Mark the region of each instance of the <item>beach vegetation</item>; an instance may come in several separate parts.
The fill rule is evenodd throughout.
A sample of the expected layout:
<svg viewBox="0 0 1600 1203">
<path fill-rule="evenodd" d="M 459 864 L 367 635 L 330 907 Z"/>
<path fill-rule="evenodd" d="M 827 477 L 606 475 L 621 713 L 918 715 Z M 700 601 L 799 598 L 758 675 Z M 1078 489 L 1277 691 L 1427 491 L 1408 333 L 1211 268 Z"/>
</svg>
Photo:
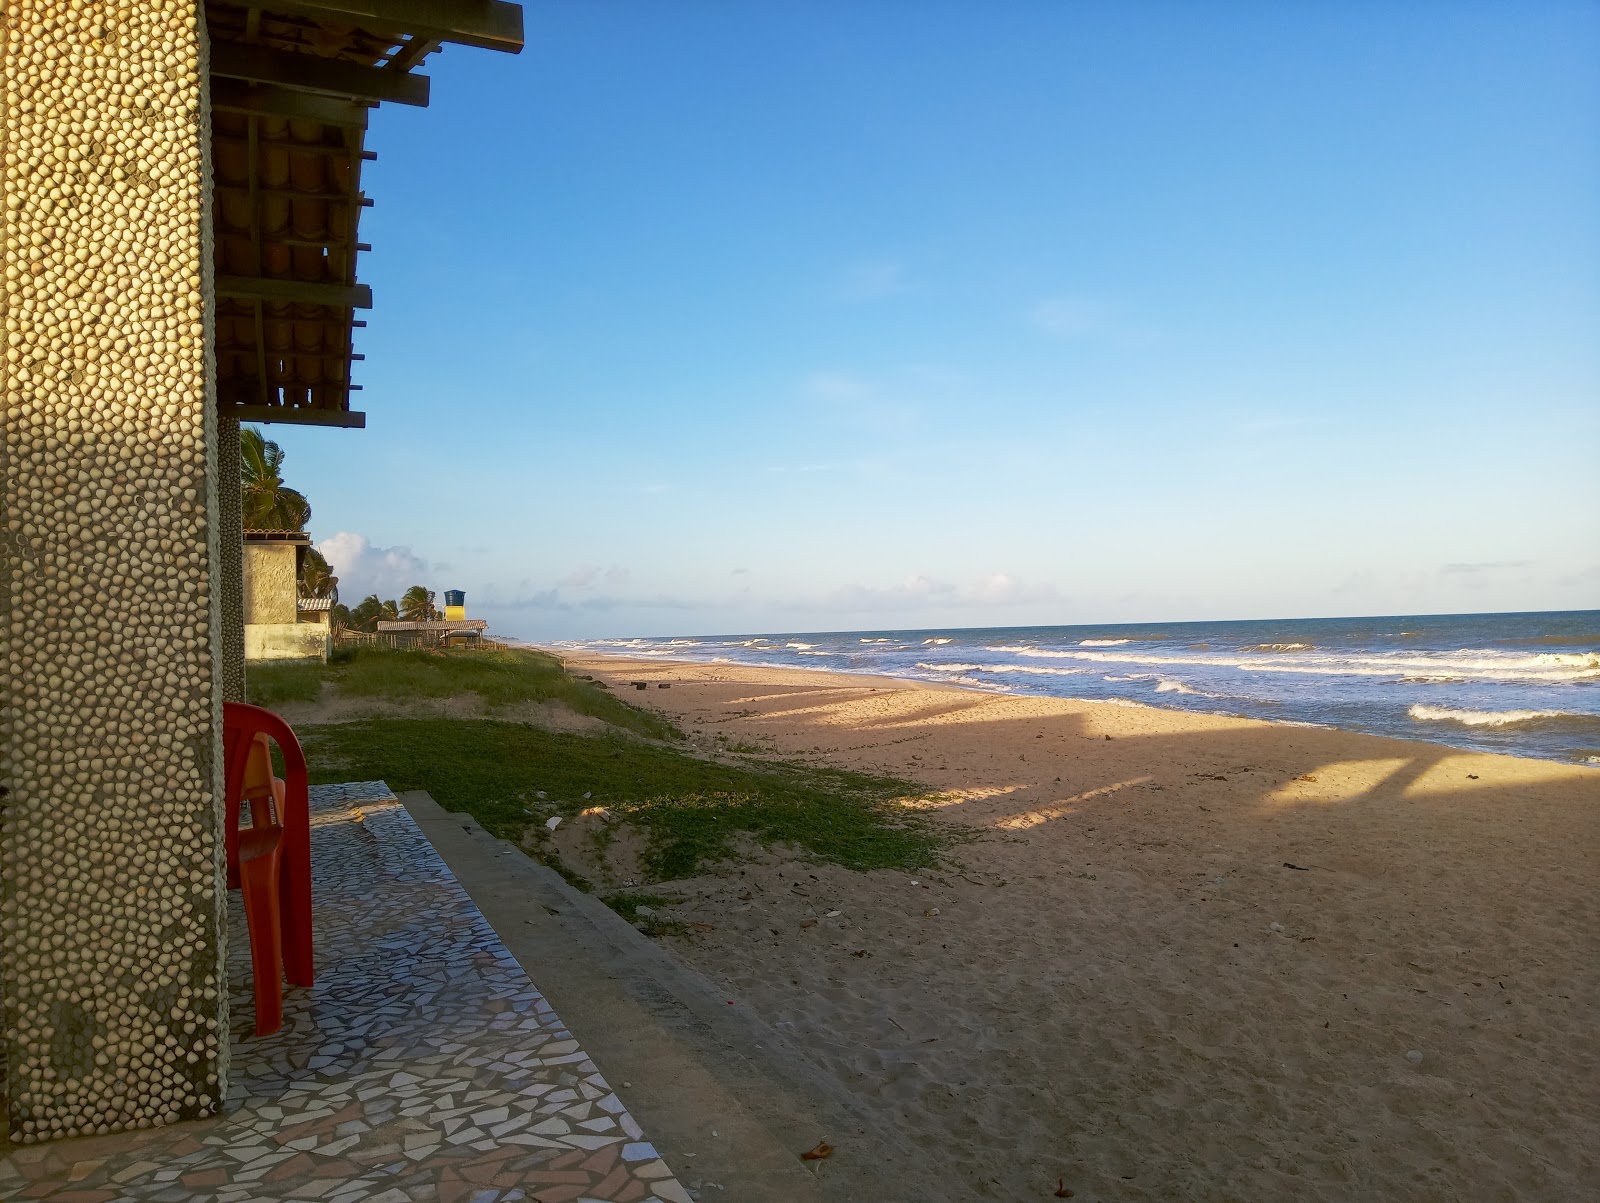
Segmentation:
<svg viewBox="0 0 1600 1203">
<path fill-rule="evenodd" d="M 400 703 L 419 698 L 435 699 L 477 694 L 490 708 L 521 703 L 557 702 L 573 712 L 601 720 L 613 727 L 653 740 L 677 740 L 683 737 L 673 725 L 653 713 L 630 706 L 592 681 L 578 679 L 565 672 L 557 658 L 531 649 L 464 651 L 348 647 L 335 650 L 327 665 L 258 665 L 247 668 L 246 697 L 253 703 L 269 707 L 286 702 L 312 702 L 318 700 L 325 682 L 334 696 L 380 699 Z"/>
<path fill-rule="evenodd" d="M 249 702 L 269 709 L 287 702 L 315 702 L 320 698 L 323 682 L 329 678 L 322 664 L 285 664 L 250 665 L 246 672 L 246 695 Z"/>
<path fill-rule="evenodd" d="M 600 900 L 647 935 L 653 937 L 688 935 L 690 928 L 688 923 L 658 914 L 661 908 L 673 905 L 682 900 L 654 893 L 626 891 L 604 894 Z"/>
<path fill-rule="evenodd" d="M 603 858 L 615 824 L 638 835 L 640 881 L 659 882 L 690 877 L 739 854 L 751 841 L 857 870 L 917 870 L 935 862 L 957 841 L 956 830 L 912 805 L 926 797 L 926 789 L 910 781 L 744 755 L 735 760 L 696 752 L 667 719 L 624 702 L 594 680 L 569 675 L 556 657 L 535 650 L 431 651 L 358 647 L 326 666 L 257 666 L 246 673 L 250 701 L 269 706 L 332 697 L 381 699 L 393 703 L 476 695 L 489 707 L 487 717 L 447 717 L 426 709 L 338 722 L 296 724 L 316 783 L 381 779 L 397 790 L 426 789 L 445 809 L 470 813 L 488 832 L 513 841 L 584 889 L 590 884 L 563 861 L 546 826 L 550 819 L 605 815 L 592 840 Z M 504 707 L 549 700 L 605 723 L 599 734 L 549 730 Z"/>
<path fill-rule="evenodd" d="M 338 579 L 326 558 L 314 547 L 306 547 L 303 552 L 299 582 L 302 593 L 310 597 L 338 599 Z"/>
<path fill-rule="evenodd" d="M 282 475 L 284 452 L 278 444 L 266 438 L 254 427 L 244 427 L 240 432 L 242 483 L 242 517 L 244 529 L 252 530 L 303 531 L 311 516 L 311 507 L 305 495 L 287 486 Z"/>
<path fill-rule="evenodd" d="M 401 597 L 398 608 L 401 620 L 412 622 L 429 622 L 436 621 L 442 616 L 436 605 L 436 593 L 422 585 L 412 585 Z"/>
<path fill-rule="evenodd" d="M 370 594 L 344 614 L 344 625 L 357 631 L 374 632 L 379 621 L 400 621 L 400 608 L 396 601 L 382 599 L 376 594 Z"/>
<path fill-rule="evenodd" d="M 638 739 L 620 731 L 597 736 L 548 731 L 521 723 L 493 719 L 377 718 L 305 729 L 301 734 L 317 782 L 383 778 L 394 790 L 425 789 L 446 809 L 469 812 L 487 831 L 525 846 L 542 840 L 549 817 L 573 818 L 588 808 L 604 807 L 614 820 L 629 823 L 645 837 L 642 868 L 652 882 L 685 878 L 737 853 L 740 838 L 788 846 L 817 859 L 860 870 L 890 868 L 911 871 L 937 861 L 955 838 L 949 829 L 907 805 L 927 792 L 912 782 L 851 772 L 772 762 L 725 764 L 697 757 L 676 746 Z"/>
</svg>

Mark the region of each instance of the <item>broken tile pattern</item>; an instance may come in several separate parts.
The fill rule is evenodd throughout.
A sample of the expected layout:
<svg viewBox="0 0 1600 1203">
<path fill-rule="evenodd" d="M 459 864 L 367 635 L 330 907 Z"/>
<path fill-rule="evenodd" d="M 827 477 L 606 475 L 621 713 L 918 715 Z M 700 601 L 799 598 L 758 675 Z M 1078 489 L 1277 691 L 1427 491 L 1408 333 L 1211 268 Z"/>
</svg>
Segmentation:
<svg viewBox="0 0 1600 1203">
<path fill-rule="evenodd" d="M 230 916 L 230 972 L 233 1048 L 229 1092 L 222 1117 L 164 1128 L 15 1147 L 0 1162 L 0 1197 L 80 1203 L 182 1203 L 188 1199 L 240 1203 L 314 1199 L 326 1203 L 689 1203 L 689 1198 L 597 1069 L 500 941 L 415 824 L 381 781 L 312 789 L 317 985 L 286 990 L 284 1029 L 257 1039 L 243 915 Z"/>
</svg>

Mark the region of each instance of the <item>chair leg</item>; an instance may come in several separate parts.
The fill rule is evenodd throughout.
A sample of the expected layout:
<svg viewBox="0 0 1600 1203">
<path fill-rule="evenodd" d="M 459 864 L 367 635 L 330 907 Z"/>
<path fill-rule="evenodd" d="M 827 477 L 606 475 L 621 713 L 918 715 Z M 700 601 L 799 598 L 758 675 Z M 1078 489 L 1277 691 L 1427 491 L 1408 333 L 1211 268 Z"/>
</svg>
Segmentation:
<svg viewBox="0 0 1600 1203">
<path fill-rule="evenodd" d="M 291 792 L 285 803 L 280 894 L 283 931 L 285 976 L 290 984 L 309 987 L 314 981 L 312 901 L 312 889 L 307 800 L 303 789 Z"/>
<path fill-rule="evenodd" d="M 250 942 L 256 1011 L 256 1034 L 263 1037 L 281 1028 L 284 972 L 279 890 L 281 871 L 281 851 L 275 840 L 270 850 L 240 863 L 241 888 Z"/>
</svg>

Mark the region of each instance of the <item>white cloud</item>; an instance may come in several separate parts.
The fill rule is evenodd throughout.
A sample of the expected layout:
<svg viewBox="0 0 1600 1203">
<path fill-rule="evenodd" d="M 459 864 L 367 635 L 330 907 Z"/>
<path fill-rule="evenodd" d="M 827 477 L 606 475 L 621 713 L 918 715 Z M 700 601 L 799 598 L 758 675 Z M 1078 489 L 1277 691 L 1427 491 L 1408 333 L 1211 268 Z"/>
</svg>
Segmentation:
<svg viewBox="0 0 1600 1203">
<path fill-rule="evenodd" d="M 608 588 L 613 589 L 620 587 L 628 578 L 628 571 L 620 566 L 614 566 L 604 569 L 597 565 L 581 567 L 560 580 L 556 587 L 583 590 L 591 590 L 603 585 Z"/>
<path fill-rule="evenodd" d="M 963 586 L 921 575 L 906 578 L 899 583 L 885 587 L 852 584 L 833 591 L 823 601 L 821 608 L 846 612 L 919 609 L 932 605 L 957 608 L 1002 606 L 1059 600 L 1059 592 L 1050 585 L 1031 585 L 1019 578 L 1003 572 L 992 574 Z"/>
<path fill-rule="evenodd" d="M 1108 324 L 1104 307 L 1085 299 L 1074 297 L 1055 297 L 1042 300 L 1033 307 L 1031 318 L 1036 326 L 1050 335 L 1061 338 L 1079 338 L 1103 332 Z"/>
<path fill-rule="evenodd" d="M 614 568 L 605 570 L 594 567 L 580 569 L 550 587 L 536 587 L 531 581 L 523 580 L 510 584 L 489 583 L 482 588 L 476 604 L 482 610 L 531 610 L 551 612 L 606 612 L 618 610 L 692 610 L 704 608 L 707 603 L 688 600 L 665 594 L 629 596 L 609 591 L 625 583 L 628 576 L 626 569 Z M 608 591 L 596 592 L 603 585 Z"/>
<path fill-rule="evenodd" d="M 1517 560 L 1513 561 L 1471 562 L 1450 563 L 1443 566 L 1441 572 L 1451 575 L 1475 575 L 1487 572 L 1521 569 L 1531 566 L 1533 562 L 1528 560 Z"/>
<path fill-rule="evenodd" d="M 405 546 L 383 548 L 373 547 L 365 535 L 342 531 L 316 545 L 339 578 L 340 597 L 349 605 L 374 592 L 385 598 L 396 597 L 411 585 L 421 584 L 437 588 L 436 583 L 429 581 L 430 565 Z"/>
<path fill-rule="evenodd" d="M 1064 295 L 1045 298 L 1036 303 L 1028 315 L 1029 320 L 1038 329 L 1050 337 L 1065 340 L 1090 340 L 1125 348 L 1145 348 L 1157 341 L 1157 332 L 1129 321 L 1115 306 L 1081 296 Z"/>
<path fill-rule="evenodd" d="M 896 261 L 885 259 L 875 259 L 860 262 L 851 266 L 846 272 L 841 283 L 840 294 L 844 299 L 851 301 L 866 301 L 879 299 L 906 291 L 904 266 Z"/>
<path fill-rule="evenodd" d="M 860 379 L 843 373 L 819 372 L 809 377 L 805 383 L 805 391 L 816 399 L 828 401 L 854 401 L 864 399 L 873 393 L 872 386 Z"/>
</svg>

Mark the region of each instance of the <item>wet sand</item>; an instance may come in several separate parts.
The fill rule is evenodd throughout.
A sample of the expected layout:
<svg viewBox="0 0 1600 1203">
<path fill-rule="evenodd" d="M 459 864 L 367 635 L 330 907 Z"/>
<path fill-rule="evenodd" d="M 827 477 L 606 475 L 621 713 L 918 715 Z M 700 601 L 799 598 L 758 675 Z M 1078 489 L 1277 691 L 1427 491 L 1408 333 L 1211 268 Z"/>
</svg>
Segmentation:
<svg viewBox="0 0 1600 1203">
<path fill-rule="evenodd" d="M 775 853 L 667 888 L 694 934 L 671 942 L 678 955 L 748 1003 L 814 1061 L 871 1104 L 880 1139 L 916 1149 L 951 1183 L 949 1199 L 1052 1199 L 1060 1183 L 1080 1200 L 1568 1200 L 1600 1198 L 1600 769 L 1459 751 L 1438 745 L 1105 703 L 999 696 L 847 675 L 581 655 L 567 662 L 677 721 L 701 747 L 755 746 L 772 755 L 911 778 L 937 792 L 936 813 L 979 837 L 924 873 L 855 873 Z"/>
</svg>

